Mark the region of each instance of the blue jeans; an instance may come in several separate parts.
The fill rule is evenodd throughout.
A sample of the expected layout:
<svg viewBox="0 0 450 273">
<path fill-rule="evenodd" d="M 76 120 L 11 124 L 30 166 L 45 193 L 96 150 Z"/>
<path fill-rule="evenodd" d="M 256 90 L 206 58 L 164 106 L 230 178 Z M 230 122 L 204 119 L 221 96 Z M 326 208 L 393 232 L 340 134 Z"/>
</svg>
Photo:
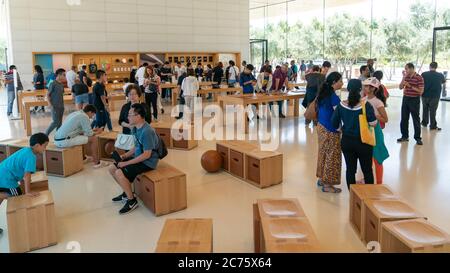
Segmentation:
<svg viewBox="0 0 450 273">
<path fill-rule="evenodd" d="M 13 109 L 13 105 L 15 98 L 15 91 L 8 91 L 7 94 L 8 102 L 7 111 L 7 115 L 13 114 L 12 113 Z"/>
<path fill-rule="evenodd" d="M 89 94 L 87 93 L 83 94 L 80 95 L 76 96 L 75 97 L 75 104 L 88 104 L 89 102 Z"/>
<path fill-rule="evenodd" d="M 91 127 L 96 128 L 105 127 L 107 126 L 110 132 L 111 130 L 112 132 L 112 125 L 109 113 L 105 110 L 100 110 L 96 112 L 96 117 L 95 119 L 91 125 Z"/>
</svg>

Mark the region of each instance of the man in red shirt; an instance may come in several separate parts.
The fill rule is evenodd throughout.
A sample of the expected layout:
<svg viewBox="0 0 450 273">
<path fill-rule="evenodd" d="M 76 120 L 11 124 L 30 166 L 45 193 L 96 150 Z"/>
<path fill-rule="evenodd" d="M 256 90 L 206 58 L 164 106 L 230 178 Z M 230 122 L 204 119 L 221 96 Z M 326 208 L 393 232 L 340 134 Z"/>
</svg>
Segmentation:
<svg viewBox="0 0 450 273">
<path fill-rule="evenodd" d="M 415 72 L 415 68 L 412 63 L 408 63 L 405 67 L 405 71 L 403 73 L 403 78 L 400 84 L 399 88 L 403 90 L 404 94 L 402 103 L 401 116 L 401 125 L 400 123 L 402 137 L 397 140 L 397 142 L 405 142 L 409 140 L 409 116 L 411 115 L 413 120 L 414 130 L 414 138 L 418 145 L 424 145 L 421 138 L 420 115 L 420 98 L 424 91 L 424 81 L 422 77 Z"/>
</svg>

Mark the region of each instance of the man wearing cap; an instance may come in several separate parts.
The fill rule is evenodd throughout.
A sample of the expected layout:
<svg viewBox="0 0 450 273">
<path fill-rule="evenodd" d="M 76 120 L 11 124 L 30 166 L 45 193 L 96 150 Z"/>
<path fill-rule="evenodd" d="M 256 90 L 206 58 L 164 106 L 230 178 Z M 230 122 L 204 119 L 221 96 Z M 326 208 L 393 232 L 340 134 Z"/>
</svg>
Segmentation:
<svg viewBox="0 0 450 273">
<path fill-rule="evenodd" d="M 401 117 L 401 125 L 400 123 L 402 137 L 397 140 L 397 142 L 405 142 L 409 141 L 409 116 L 411 115 L 413 120 L 414 128 L 414 138 L 418 145 L 423 145 L 421 136 L 420 117 L 420 98 L 424 91 L 424 81 L 422 77 L 415 72 L 415 68 L 412 63 L 408 63 L 405 67 L 405 71 L 403 73 L 403 78 L 399 86 L 399 87 L 404 93 L 402 104 Z"/>
</svg>

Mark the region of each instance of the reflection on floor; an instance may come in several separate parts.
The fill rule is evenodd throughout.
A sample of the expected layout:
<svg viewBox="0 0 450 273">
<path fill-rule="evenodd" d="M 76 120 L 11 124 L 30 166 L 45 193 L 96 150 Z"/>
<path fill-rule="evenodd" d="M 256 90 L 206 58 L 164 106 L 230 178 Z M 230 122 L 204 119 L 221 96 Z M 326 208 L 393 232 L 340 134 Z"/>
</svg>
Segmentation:
<svg viewBox="0 0 450 273">
<path fill-rule="evenodd" d="M 55 198 L 57 221 L 58 245 L 37 252 L 69 252 L 68 242 L 75 241 L 80 243 L 82 252 L 153 252 L 164 222 L 168 218 L 199 217 L 213 217 L 214 233 L 214 252 L 253 252 L 252 217 L 252 203 L 259 198 L 277 198 L 281 197 L 298 198 L 310 221 L 324 250 L 331 252 L 363 252 L 367 250 L 360 241 L 350 226 L 348 219 L 349 194 L 345 186 L 345 165 L 342 172 L 343 192 L 338 195 L 323 193 L 317 189 L 315 174 L 317 147 L 317 137 L 314 128 L 305 128 L 302 112 L 299 118 L 287 118 L 281 122 L 280 149 L 284 154 L 284 182 L 280 185 L 262 190 L 252 186 L 223 172 L 216 174 L 206 174 L 201 167 L 200 158 L 204 151 L 215 148 L 215 141 L 199 141 L 199 147 L 190 152 L 171 150 L 166 160 L 187 174 L 188 182 L 188 209 L 162 217 L 156 217 L 142 206 L 129 215 L 119 216 L 118 211 L 121 205 L 113 204 L 110 199 L 119 193 L 119 189 L 107 173 L 106 169 L 94 170 L 91 165 L 86 165 L 84 171 L 65 179 L 50 177 L 50 187 Z M 426 128 L 423 133 L 424 146 L 418 148 L 413 141 L 403 144 L 397 144 L 396 140 L 399 136 L 400 98 L 390 98 L 388 112 L 391 119 L 385 131 L 386 144 L 391 156 L 385 163 L 385 182 L 423 214 L 433 223 L 450 233 L 450 117 L 447 113 L 450 109 L 450 104 L 443 102 L 438 111 L 439 125 L 444 128 L 442 132 L 431 132 Z M 4 104 L 0 109 L 0 139 L 24 136 L 22 121 L 8 121 L 5 113 L 6 109 Z M 50 113 L 32 115 L 33 132 L 44 131 L 50 120 Z M 0 208 L 0 227 L 6 230 L 5 201 Z M 7 233 L 0 238 L 0 252 L 8 252 Z M 118 112 L 113 112 L 115 130 L 119 129 L 117 124 Z"/>
</svg>

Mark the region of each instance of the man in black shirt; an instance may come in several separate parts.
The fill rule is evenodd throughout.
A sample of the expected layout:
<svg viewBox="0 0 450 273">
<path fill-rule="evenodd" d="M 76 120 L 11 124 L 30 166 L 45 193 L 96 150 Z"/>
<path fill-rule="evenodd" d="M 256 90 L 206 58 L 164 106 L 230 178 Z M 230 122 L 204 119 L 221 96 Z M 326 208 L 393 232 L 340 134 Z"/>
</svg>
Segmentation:
<svg viewBox="0 0 450 273">
<path fill-rule="evenodd" d="M 107 125 L 109 118 L 109 107 L 106 96 L 106 91 L 104 83 L 107 82 L 107 76 L 104 70 L 98 70 L 96 73 L 97 82 L 93 87 L 94 106 L 95 106 L 97 110 L 96 114 L 96 118 L 92 125 L 93 128 L 103 128 Z M 110 132 L 112 128 L 109 128 Z M 108 126 L 109 127 L 109 123 Z"/>
<path fill-rule="evenodd" d="M 164 82 L 169 82 L 169 79 L 172 75 L 172 70 L 170 65 L 169 62 L 166 61 L 163 66 L 160 70 L 161 74 L 161 81 Z M 169 99 L 171 96 L 170 91 L 172 90 L 170 89 L 163 88 L 162 91 L 161 98 L 164 99 L 166 98 L 166 94 Z"/>
<path fill-rule="evenodd" d="M 213 88 L 220 88 L 220 86 L 224 72 L 223 67 L 223 63 L 221 62 L 219 62 L 217 66 L 213 69 L 213 82 L 217 82 L 217 85 L 213 85 Z"/>
<path fill-rule="evenodd" d="M 422 124 L 423 127 L 427 127 L 430 120 L 430 130 L 435 130 L 439 131 L 442 129 L 437 126 L 436 117 L 436 113 L 439 103 L 441 95 L 442 86 L 446 81 L 444 75 L 436 71 L 438 66 L 437 62 L 432 62 L 430 65 L 430 71 L 422 73 L 422 76 L 424 80 L 424 92 L 422 95 L 423 115 Z"/>
<path fill-rule="evenodd" d="M 178 117 L 175 118 L 177 119 L 181 119 L 183 116 L 183 108 L 185 104 L 185 100 L 183 96 L 183 91 L 181 88 L 183 81 L 187 76 L 187 74 L 186 72 L 182 72 L 184 73 L 178 78 L 177 87 L 179 91 L 179 96 L 180 104 L 179 102 L 180 108 Z"/>
<path fill-rule="evenodd" d="M 85 84 L 81 83 L 80 79 L 76 76 L 75 83 L 72 87 L 71 91 L 73 96 L 74 97 L 76 106 L 78 110 L 82 110 L 85 106 L 89 104 L 89 92 L 88 88 Z"/>
</svg>

